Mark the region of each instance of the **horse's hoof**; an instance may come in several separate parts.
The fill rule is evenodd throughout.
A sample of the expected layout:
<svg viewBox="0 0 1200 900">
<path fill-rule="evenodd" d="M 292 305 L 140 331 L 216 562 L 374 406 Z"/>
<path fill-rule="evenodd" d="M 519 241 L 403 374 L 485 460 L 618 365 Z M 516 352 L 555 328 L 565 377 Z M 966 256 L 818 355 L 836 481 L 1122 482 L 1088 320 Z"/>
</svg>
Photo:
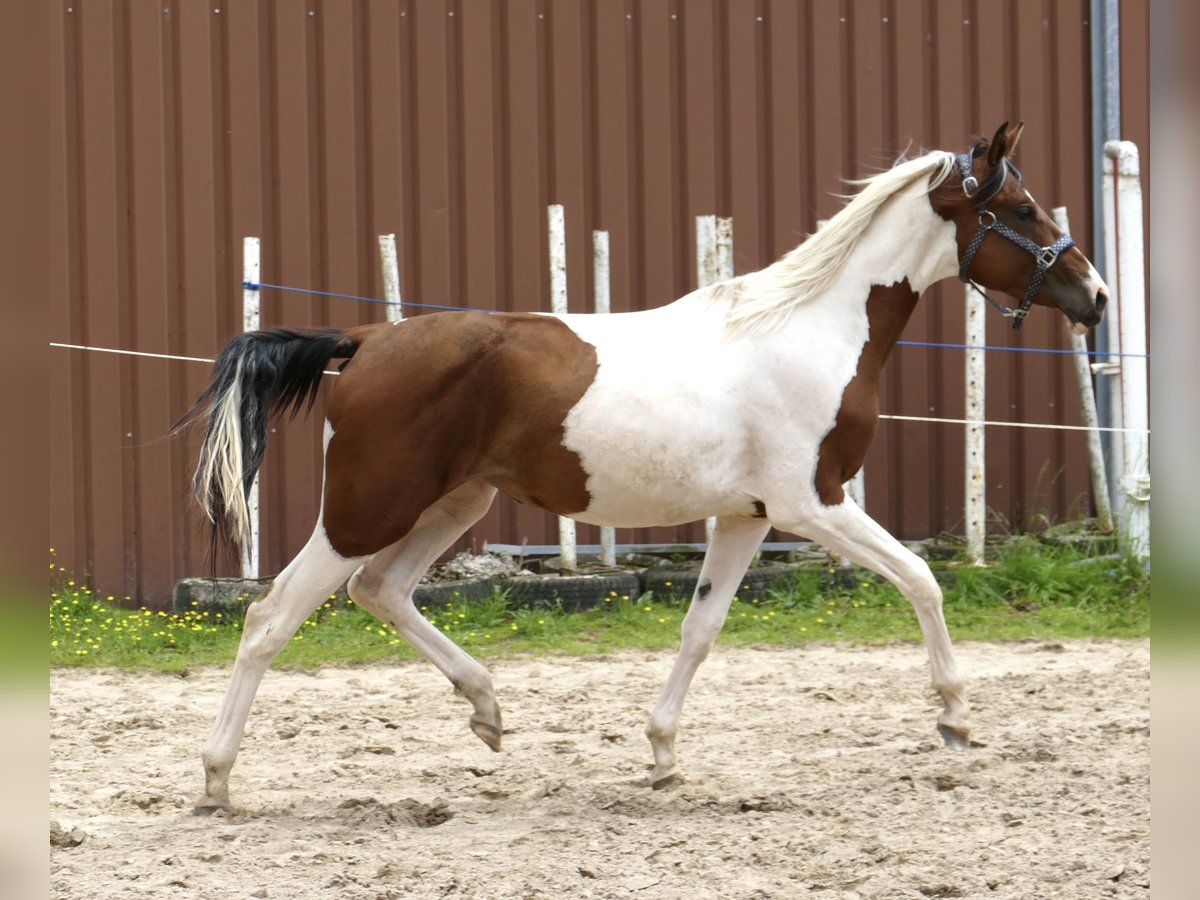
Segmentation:
<svg viewBox="0 0 1200 900">
<path fill-rule="evenodd" d="M 969 736 L 969 729 L 939 724 L 938 729 L 947 747 L 956 750 L 967 750 L 971 747 Z"/>
<path fill-rule="evenodd" d="M 193 816 L 206 817 L 213 815 L 216 811 L 221 810 L 227 812 L 231 810 L 230 803 L 209 800 L 206 798 L 198 802 L 193 808 Z"/>
<path fill-rule="evenodd" d="M 651 786 L 653 791 L 658 791 L 675 787 L 683 783 L 682 777 L 676 773 L 672 773 L 652 782 Z"/>
<path fill-rule="evenodd" d="M 471 716 L 469 722 L 470 726 L 475 735 L 481 739 L 487 746 L 495 752 L 499 752 L 501 748 L 502 732 L 495 726 Z"/>
</svg>

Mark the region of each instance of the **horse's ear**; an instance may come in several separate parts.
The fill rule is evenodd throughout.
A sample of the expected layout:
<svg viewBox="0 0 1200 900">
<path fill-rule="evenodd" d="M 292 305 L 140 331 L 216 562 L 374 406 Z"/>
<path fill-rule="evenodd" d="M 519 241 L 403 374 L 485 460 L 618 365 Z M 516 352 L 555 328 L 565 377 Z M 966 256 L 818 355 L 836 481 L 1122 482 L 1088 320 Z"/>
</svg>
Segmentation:
<svg viewBox="0 0 1200 900">
<path fill-rule="evenodd" d="M 1025 122 L 1021 121 L 1012 128 L 1007 131 L 1007 148 L 1004 155 L 1011 160 L 1014 155 L 1025 126 Z"/>
<path fill-rule="evenodd" d="M 989 169 L 996 167 L 1008 154 L 1008 124 L 1007 120 L 998 128 L 989 145 L 988 154 L 988 165 Z M 1018 126 L 1018 132 L 1022 126 Z"/>
</svg>

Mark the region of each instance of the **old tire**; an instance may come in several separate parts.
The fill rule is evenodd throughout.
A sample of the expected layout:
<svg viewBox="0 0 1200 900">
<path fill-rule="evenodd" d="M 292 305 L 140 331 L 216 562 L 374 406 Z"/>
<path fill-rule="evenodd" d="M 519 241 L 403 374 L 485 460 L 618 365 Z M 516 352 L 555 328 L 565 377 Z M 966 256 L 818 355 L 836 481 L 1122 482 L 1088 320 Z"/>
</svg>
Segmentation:
<svg viewBox="0 0 1200 900">
<path fill-rule="evenodd" d="M 679 600 L 688 600 L 692 598 L 699 582 L 699 569 L 672 568 L 666 566 L 647 569 L 643 574 L 643 590 L 653 592 L 656 598 L 673 598 Z M 750 568 L 743 577 L 736 595 L 743 602 L 768 599 L 770 589 L 785 586 L 791 579 L 795 570 L 792 565 L 778 564 Z"/>
<path fill-rule="evenodd" d="M 543 608 L 560 604 L 564 610 L 589 609 L 603 604 L 606 598 L 636 598 L 640 594 L 638 577 L 632 573 L 619 572 L 600 575 L 561 576 L 557 575 L 529 575 L 515 576 L 502 580 L 497 586 L 508 592 L 509 607 L 522 607 Z"/>
<path fill-rule="evenodd" d="M 490 575 L 478 578 L 419 584 L 414 591 L 413 599 L 416 606 L 443 607 L 464 602 L 486 599 L 492 595 L 495 585 L 494 579 Z"/>
</svg>

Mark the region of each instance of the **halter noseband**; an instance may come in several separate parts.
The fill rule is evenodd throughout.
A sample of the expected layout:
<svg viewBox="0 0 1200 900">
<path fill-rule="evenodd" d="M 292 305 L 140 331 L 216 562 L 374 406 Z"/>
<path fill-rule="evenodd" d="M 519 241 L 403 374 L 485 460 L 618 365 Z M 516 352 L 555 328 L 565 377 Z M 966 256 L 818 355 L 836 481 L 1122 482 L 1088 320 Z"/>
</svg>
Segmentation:
<svg viewBox="0 0 1200 900">
<path fill-rule="evenodd" d="M 955 158 L 956 166 L 961 175 L 964 194 L 976 202 L 976 210 L 979 215 L 979 225 L 960 263 L 958 278 L 978 292 L 1004 316 L 1012 318 L 1014 331 L 1020 328 L 1042 284 L 1046 272 L 1057 260 L 1061 253 L 1075 245 L 1075 241 L 1064 231 L 1050 246 L 1042 247 L 998 220 L 995 214 L 986 208 L 987 203 L 996 196 L 1005 184 L 1011 164 L 1003 159 L 996 175 L 988 179 L 981 189 L 978 180 L 972 172 L 972 153 L 962 153 Z M 1036 268 L 1019 307 L 1012 309 L 991 298 L 969 278 L 968 271 L 988 231 L 994 231 L 1035 256 Z"/>
</svg>

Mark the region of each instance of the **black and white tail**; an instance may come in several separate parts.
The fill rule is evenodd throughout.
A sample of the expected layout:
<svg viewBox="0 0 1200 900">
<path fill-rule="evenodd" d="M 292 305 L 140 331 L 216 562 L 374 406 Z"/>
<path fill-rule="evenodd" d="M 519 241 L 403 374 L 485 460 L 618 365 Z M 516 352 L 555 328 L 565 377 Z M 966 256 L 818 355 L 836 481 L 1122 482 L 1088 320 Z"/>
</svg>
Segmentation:
<svg viewBox="0 0 1200 900">
<path fill-rule="evenodd" d="M 267 448 L 269 418 L 290 406 L 292 416 L 313 404 L 325 369 L 332 358 L 351 358 L 359 346 L 357 340 L 336 329 L 303 330 L 282 328 L 241 334 L 230 340 L 216 361 L 212 379 L 202 395 L 173 428 L 176 433 L 201 420 L 206 420 L 204 437 L 193 482 L 193 493 L 213 526 L 215 539 L 241 549 L 251 533 L 247 498 Z"/>
</svg>

